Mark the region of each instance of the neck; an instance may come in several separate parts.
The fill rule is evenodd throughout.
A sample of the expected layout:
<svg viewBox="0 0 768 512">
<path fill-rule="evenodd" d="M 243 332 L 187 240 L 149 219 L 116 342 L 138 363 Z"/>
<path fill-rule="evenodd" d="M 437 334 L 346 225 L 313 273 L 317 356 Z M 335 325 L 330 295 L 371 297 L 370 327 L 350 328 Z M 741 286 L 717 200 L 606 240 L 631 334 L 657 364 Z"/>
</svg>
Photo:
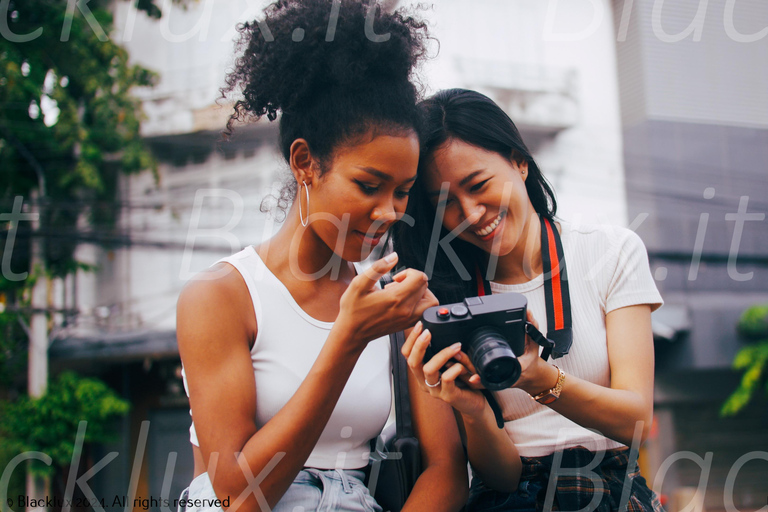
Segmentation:
<svg viewBox="0 0 768 512">
<path fill-rule="evenodd" d="M 287 272 L 293 279 L 306 281 L 349 280 L 355 273 L 350 264 L 334 253 L 332 249 L 308 226 L 303 226 L 300 221 L 298 211 L 295 204 L 289 211 L 283 224 L 277 233 L 260 247 L 259 251 L 269 268 L 277 270 L 284 276 Z"/>
<path fill-rule="evenodd" d="M 494 280 L 506 284 L 518 284 L 528 282 L 543 272 L 541 252 L 541 226 L 539 216 L 531 207 L 530 211 L 517 243 L 511 252 L 499 258 Z"/>
</svg>

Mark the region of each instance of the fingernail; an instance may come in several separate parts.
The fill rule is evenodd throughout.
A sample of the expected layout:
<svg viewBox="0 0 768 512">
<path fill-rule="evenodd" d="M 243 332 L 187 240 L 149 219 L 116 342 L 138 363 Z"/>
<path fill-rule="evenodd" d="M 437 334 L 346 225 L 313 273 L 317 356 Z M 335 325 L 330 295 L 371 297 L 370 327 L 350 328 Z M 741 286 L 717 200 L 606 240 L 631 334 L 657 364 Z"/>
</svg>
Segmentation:
<svg viewBox="0 0 768 512">
<path fill-rule="evenodd" d="M 422 321 L 419 320 L 415 325 L 415 327 L 414 328 L 418 330 L 422 329 L 423 325 Z"/>
<path fill-rule="evenodd" d="M 424 338 L 430 333 L 429 329 L 425 329 L 420 335 L 420 338 Z"/>
<path fill-rule="evenodd" d="M 393 252 L 384 258 L 387 263 L 391 263 L 397 260 L 398 256 L 396 252 Z"/>
<path fill-rule="evenodd" d="M 457 342 L 451 346 L 451 350 L 452 349 L 455 351 L 461 348 L 461 342 Z"/>
</svg>

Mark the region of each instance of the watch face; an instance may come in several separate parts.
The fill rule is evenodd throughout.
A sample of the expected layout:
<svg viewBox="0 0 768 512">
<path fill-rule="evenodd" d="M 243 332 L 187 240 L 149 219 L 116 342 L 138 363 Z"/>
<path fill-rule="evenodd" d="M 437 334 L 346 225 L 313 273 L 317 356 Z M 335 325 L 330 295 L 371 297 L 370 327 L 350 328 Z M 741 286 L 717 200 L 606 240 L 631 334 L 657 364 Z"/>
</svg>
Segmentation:
<svg viewBox="0 0 768 512">
<path fill-rule="evenodd" d="M 554 402 L 558 397 L 551 393 L 544 396 L 537 400 L 540 403 L 546 405 Z"/>
</svg>

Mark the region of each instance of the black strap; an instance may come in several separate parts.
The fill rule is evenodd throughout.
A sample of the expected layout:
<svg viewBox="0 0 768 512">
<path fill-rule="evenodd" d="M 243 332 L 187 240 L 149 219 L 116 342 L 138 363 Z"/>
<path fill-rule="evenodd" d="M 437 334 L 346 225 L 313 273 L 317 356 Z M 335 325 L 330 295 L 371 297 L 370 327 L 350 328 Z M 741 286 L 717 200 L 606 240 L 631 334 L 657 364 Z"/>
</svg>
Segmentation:
<svg viewBox="0 0 768 512">
<path fill-rule="evenodd" d="M 410 399 L 408 385 L 408 370 L 405 358 L 401 354 L 401 350 L 405 340 L 404 331 L 398 331 L 390 335 L 391 363 L 392 367 L 396 422 L 396 437 L 400 439 L 414 436 L 412 420 Z M 388 283 L 392 282 L 391 276 L 388 274 L 381 278 L 382 289 Z"/>
</svg>

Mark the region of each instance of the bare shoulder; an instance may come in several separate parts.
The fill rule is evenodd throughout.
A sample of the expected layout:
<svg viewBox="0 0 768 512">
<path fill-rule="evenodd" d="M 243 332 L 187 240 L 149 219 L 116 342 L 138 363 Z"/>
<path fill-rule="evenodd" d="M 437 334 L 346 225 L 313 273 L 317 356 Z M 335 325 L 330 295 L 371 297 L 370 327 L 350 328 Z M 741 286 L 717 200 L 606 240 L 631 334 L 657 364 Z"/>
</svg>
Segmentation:
<svg viewBox="0 0 768 512">
<path fill-rule="evenodd" d="M 177 303 L 177 329 L 179 346 L 182 351 L 188 345 L 201 338 L 227 340 L 247 340 L 251 342 L 255 338 L 257 326 L 251 298 L 247 287 L 242 277 L 236 269 L 227 263 L 220 263 L 200 273 L 184 286 Z"/>
</svg>

